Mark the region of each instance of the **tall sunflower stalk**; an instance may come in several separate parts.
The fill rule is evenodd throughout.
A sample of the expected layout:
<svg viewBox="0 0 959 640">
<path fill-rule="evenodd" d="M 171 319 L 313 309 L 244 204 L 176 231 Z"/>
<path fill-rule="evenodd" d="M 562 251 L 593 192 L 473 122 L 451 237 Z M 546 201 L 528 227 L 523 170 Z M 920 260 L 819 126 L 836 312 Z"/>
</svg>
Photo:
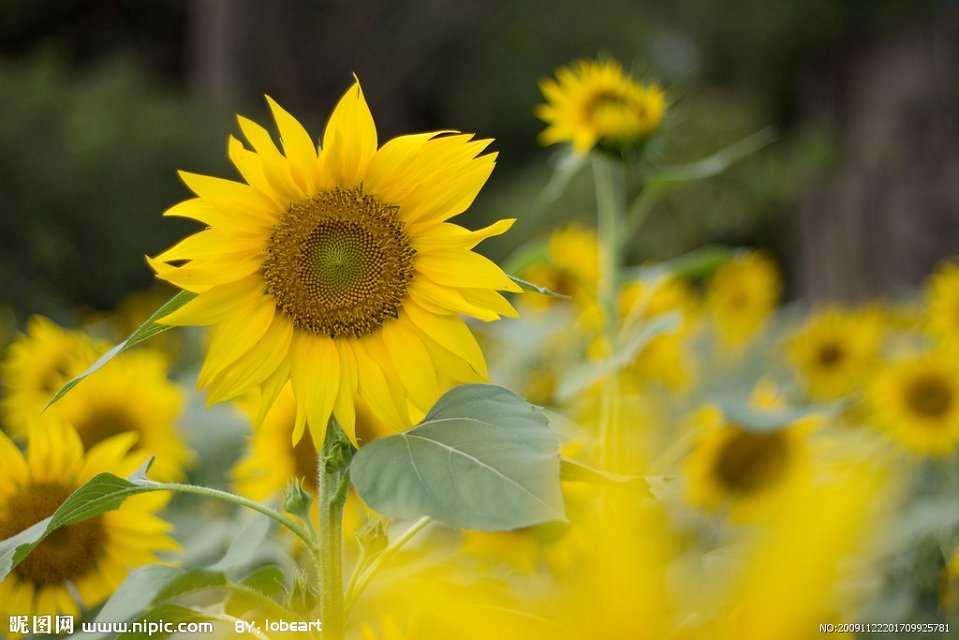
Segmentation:
<svg viewBox="0 0 959 640">
<path fill-rule="evenodd" d="M 604 319 L 603 332 L 607 358 L 617 353 L 619 325 L 618 297 L 622 278 L 624 244 L 629 234 L 637 232 L 638 224 L 626 219 L 626 170 L 629 163 L 641 157 L 649 137 L 658 127 L 666 107 L 664 92 L 659 86 L 636 83 L 614 60 L 595 61 L 581 60 L 557 71 L 555 79 L 544 80 L 540 85 L 547 102 L 537 109 L 537 115 L 548 124 L 539 139 L 545 144 L 569 141 L 575 154 L 590 154 L 595 186 L 600 263 L 598 296 Z M 600 430 L 600 459 L 607 468 L 619 466 L 618 446 L 621 436 L 617 422 L 619 390 L 619 373 L 614 369 L 605 376 L 602 383 Z"/>
</svg>

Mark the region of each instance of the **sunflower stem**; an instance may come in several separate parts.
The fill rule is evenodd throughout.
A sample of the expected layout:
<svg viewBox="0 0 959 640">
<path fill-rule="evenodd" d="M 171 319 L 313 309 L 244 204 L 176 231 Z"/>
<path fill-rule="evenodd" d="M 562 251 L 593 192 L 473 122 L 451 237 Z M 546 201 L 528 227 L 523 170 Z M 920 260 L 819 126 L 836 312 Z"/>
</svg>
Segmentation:
<svg viewBox="0 0 959 640">
<path fill-rule="evenodd" d="M 319 612 L 324 640 L 343 640 L 345 632 L 345 617 L 343 579 L 343 550 L 342 527 L 343 513 L 349 481 L 349 461 L 352 449 L 335 420 L 331 417 L 327 429 L 322 449 L 318 457 L 318 483 L 319 587 Z"/>
<path fill-rule="evenodd" d="M 600 265 L 599 296 L 605 319 L 604 326 L 609 357 L 617 352 L 618 308 L 618 293 L 622 269 L 625 225 L 625 169 L 622 163 L 614 161 L 597 152 L 592 159 L 597 207 L 597 228 L 600 247 Z M 604 467 L 612 469 L 618 465 L 618 443 L 619 437 L 617 400 L 619 379 L 618 372 L 612 371 L 603 381 L 601 407 L 601 459 Z"/>
</svg>

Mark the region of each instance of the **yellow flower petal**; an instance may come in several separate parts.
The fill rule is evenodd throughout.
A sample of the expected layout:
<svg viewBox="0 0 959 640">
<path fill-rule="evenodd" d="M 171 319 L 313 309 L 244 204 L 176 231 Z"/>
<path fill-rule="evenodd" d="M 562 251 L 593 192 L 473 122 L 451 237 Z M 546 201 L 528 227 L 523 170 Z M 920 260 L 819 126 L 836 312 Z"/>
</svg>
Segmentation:
<svg viewBox="0 0 959 640">
<path fill-rule="evenodd" d="M 330 118 L 324 133 L 321 158 L 323 165 L 323 173 L 331 178 L 336 184 L 347 188 L 356 186 L 365 178 L 368 166 L 377 149 L 377 133 L 373 119 L 358 81 L 356 81 L 339 101 Z"/>
</svg>

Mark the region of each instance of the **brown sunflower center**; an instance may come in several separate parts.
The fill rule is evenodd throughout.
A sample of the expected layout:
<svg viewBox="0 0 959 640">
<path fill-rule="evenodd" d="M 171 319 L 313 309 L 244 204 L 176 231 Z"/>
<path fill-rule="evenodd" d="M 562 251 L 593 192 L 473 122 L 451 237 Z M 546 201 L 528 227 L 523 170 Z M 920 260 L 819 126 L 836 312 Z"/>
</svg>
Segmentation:
<svg viewBox="0 0 959 640">
<path fill-rule="evenodd" d="M 41 542 L 13 571 L 22 579 L 36 585 L 57 584 L 78 579 L 96 567 L 107 539 L 102 516 L 97 516 L 91 519 L 56 530 Z M 12 495 L 0 508 L 0 539 L 9 537 L 53 514 L 72 492 L 73 488 L 50 482 L 39 483 L 29 485 Z"/>
<path fill-rule="evenodd" d="M 346 189 L 335 188 L 293 205 L 282 216 L 270 235 L 262 270 L 269 292 L 274 297 L 277 306 L 299 329 L 332 337 L 351 336 L 360 337 L 373 332 L 390 319 L 397 317 L 413 275 L 413 256 L 415 252 L 405 231 L 405 223 L 397 217 L 397 208 L 387 205 L 358 188 Z"/>
<path fill-rule="evenodd" d="M 59 389 L 63 381 L 69 377 L 70 370 L 67 356 L 64 354 L 57 358 L 54 362 L 50 363 L 39 382 L 39 386 L 42 391 L 51 393 Z"/>
<path fill-rule="evenodd" d="M 726 441 L 719 452 L 714 469 L 715 478 L 731 492 L 744 494 L 752 492 L 775 483 L 784 476 L 789 457 L 787 444 L 781 434 L 758 434 L 740 430 Z"/>
<path fill-rule="evenodd" d="M 906 401 L 910 409 L 923 417 L 930 418 L 941 418 L 951 409 L 955 400 L 953 386 L 941 377 L 932 375 L 927 375 L 914 379 L 906 389 Z"/>
<path fill-rule="evenodd" d="M 127 432 L 141 430 L 137 420 L 125 409 L 121 407 L 105 406 L 95 408 L 84 416 L 77 418 L 74 422 L 74 426 L 86 450 L 94 445 L 116 435 Z"/>
<path fill-rule="evenodd" d="M 832 343 L 828 343 L 821 346 L 817 354 L 819 363 L 824 367 L 831 367 L 836 365 L 843 359 L 844 355 L 843 349 L 838 344 Z"/>
</svg>

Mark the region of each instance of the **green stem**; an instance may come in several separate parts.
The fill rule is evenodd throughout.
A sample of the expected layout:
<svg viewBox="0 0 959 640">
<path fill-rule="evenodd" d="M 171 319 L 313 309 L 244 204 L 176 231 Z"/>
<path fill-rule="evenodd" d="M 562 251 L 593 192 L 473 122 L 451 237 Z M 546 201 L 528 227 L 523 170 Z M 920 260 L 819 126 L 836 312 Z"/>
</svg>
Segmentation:
<svg viewBox="0 0 959 640">
<path fill-rule="evenodd" d="M 351 450 L 335 420 L 331 417 L 326 432 L 324 443 L 318 459 L 318 500 L 319 568 L 319 614 L 322 625 L 324 640 L 343 640 L 345 633 L 345 614 L 343 584 L 343 550 L 342 527 L 343 512 L 349 480 L 348 465 L 350 456 L 342 456 Z"/>
<path fill-rule="evenodd" d="M 249 499 L 232 493 L 202 486 L 177 483 L 155 483 L 158 490 L 169 490 L 181 493 L 197 495 L 214 498 L 219 500 L 251 509 L 269 517 L 291 531 L 304 542 L 311 551 L 316 550 L 316 542 L 304 528 L 296 521 L 271 508 Z"/>
<path fill-rule="evenodd" d="M 593 171 L 597 204 L 597 221 L 600 256 L 600 278 L 598 295 L 604 312 L 604 325 L 608 354 L 611 358 L 617 352 L 618 318 L 618 294 L 622 269 L 625 225 L 625 173 L 623 165 L 599 154 L 593 154 Z M 601 460 L 606 469 L 617 466 L 619 433 L 617 404 L 618 394 L 618 372 L 612 371 L 604 380 L 602 389 L 600 429 L 601 433 Z"/>
<path fill-rule="evenodd" d="M 408 529 L 374 558 L 362 573 L 358 570 L 353 574 L 347 593 L 347 605 L 350 609 L 372 578 L 387 560 L 391 559 L 410 539 L 432 522 L 432 518 L 426 515 L 418 520 Z"/>
</svg>

